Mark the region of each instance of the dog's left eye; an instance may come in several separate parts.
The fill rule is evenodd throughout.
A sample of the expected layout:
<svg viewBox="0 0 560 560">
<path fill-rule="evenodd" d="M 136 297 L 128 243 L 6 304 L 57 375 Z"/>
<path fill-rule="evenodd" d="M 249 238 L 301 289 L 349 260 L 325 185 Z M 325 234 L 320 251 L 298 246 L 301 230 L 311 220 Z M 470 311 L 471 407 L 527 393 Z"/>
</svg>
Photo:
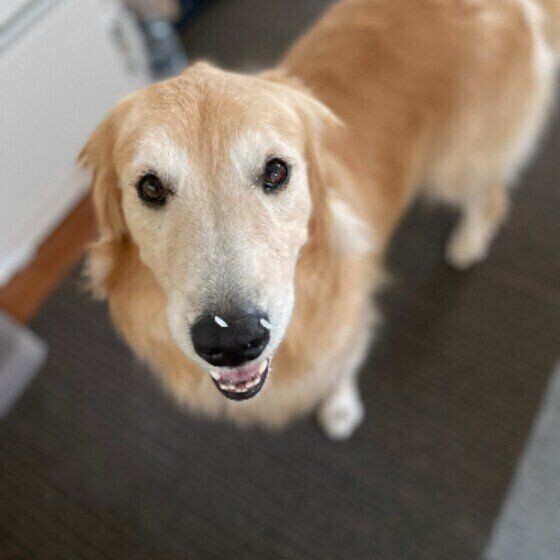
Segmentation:
<svg viewBox="0 0 560 560">
<path fill-rule="evenodd" d="M 265 190 L 269 192 L 277 190 L 282 187 L 287 183 L 289 176 L 289 167 L 287 163 L 277 157 L 268 161 L 265 166 L 263 174 L 263 186 Z"/>
<path fill-rule="evenodd" d="M 162 183 L 160 179 L 154 174 L 147 174 L 141 178 L 137 185 L 137 191 L 140 198 L 147 204 L 151 206 L 162 206 L 165 204 L 168 193 L 168 191 Z"/>
</svg>

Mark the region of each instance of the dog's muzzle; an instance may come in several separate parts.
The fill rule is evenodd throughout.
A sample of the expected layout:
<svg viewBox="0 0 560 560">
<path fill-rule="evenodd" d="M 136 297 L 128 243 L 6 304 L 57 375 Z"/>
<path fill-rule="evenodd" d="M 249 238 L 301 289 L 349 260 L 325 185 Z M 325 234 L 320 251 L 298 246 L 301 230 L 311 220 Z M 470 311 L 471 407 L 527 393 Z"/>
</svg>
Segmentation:
<svg viewBox="0 0 560 560">
<path fill-rule="evenodd" d="M 235 400 L 246 400 L 256 395 L 263 386 L 269 371 L 269 359 L 258 360 L 269 343 L 272 326 L 265 313 L 243 310 L 233 313 L 223 314 L 206 313 L 200 316 L 191 327 L 190 335 L 196 353 L 211 366 L 210 372 L 217 387 L 225 397 Z"/>
</svg>

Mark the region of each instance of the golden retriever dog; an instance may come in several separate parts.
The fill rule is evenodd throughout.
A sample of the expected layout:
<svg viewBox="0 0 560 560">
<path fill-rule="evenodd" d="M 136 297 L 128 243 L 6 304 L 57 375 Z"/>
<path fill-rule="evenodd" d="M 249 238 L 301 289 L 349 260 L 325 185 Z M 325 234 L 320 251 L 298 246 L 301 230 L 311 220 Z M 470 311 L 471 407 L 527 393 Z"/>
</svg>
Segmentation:
<svg viewBox="0 0 560 560">
<path fill-rule="evenodd" d="M 341 0 L 293 46 L 276 68 L 252 76 L 228 72 L 206 63 L 195 64 L 178 77 L 151 86 L 122 100 L 96 129 L 80 156 L 83 164 L 94 168 L 93 198 L 101 235 L 90 249 L 88 275 L 97 294 L 108 299 L 113 320 L 135 352 L 152 366 L 174 398 L 193 409 L 239 421 L 277 427 L 315 408 L 320 425 L 331 438 L 348 438 L 365 416 L 356 379 L 378 318 L 371 298 L 383 281 L 383 254 L 394 229 L 415 196 L 425 196 L 454 204 L 462 214 L 447 244 L 446 260 L 461 270 L 483 259 L 507 211 L 509 188 L 535 146 L 552 102 L 555 62 L 560 36 L 560 0 Z"/>
</svg>

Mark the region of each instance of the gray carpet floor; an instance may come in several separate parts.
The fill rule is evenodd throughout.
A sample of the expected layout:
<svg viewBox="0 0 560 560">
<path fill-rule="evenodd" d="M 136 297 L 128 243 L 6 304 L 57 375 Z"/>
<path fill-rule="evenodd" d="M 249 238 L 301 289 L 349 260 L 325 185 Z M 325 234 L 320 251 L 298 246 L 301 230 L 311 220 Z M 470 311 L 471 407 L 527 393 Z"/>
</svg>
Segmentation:
<svg viewBox="0 0 560 560">
<path fill-rule="evenodd" d="M 310 418 L 277 435 L 211 422 L 178 410 L 113 332 L 105 307 L 90 300 L 80 288 L 78 273 L 68 278 L 42 309 L 32 327 L 50 345 L 47 364 L 9 416 L 0 425 L 0 559 L 158 559 L 423 560 L 475 560 L 485 548 L 560 351 L 560 167 L 560 123 L 558 119 L 515 194 L 512 215 L 484 264 L 464 274 L 455 273 L 442 262 L 442 246 L 455 218 L 450 211 L 418 205 L 408 214 L 391 249 L 388 261 L 395 280 L 380 299 L 387 320 L 364 368 L 361 384 L 368 412 L 364 424 L 349 442 L 331 443 L 320 434 Z M 274 58 L 288 39 L 323 2 L 214 1 L 184 37 L 191 52 L 208 54 L 227 65 L 263 63 Z"/>
</svg>

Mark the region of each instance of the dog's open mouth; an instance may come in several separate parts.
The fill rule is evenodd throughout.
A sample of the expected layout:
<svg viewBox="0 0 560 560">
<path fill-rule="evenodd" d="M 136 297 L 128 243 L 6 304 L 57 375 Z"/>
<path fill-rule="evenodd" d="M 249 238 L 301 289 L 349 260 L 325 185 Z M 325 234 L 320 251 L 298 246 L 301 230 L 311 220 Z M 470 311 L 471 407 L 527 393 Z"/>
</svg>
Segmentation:
<svg viewBox="0 0 560 560">
<path fill-rule="evenodd" d="M 225 397 L 237 401 L 249 399 L 258 394 L 262 388 L 266 380 L 269 370 L 270 359 L 267 359 L 259 363 L 237 368 L 220 368 L 210 372 L 215 385 Z"/>
</svg>

